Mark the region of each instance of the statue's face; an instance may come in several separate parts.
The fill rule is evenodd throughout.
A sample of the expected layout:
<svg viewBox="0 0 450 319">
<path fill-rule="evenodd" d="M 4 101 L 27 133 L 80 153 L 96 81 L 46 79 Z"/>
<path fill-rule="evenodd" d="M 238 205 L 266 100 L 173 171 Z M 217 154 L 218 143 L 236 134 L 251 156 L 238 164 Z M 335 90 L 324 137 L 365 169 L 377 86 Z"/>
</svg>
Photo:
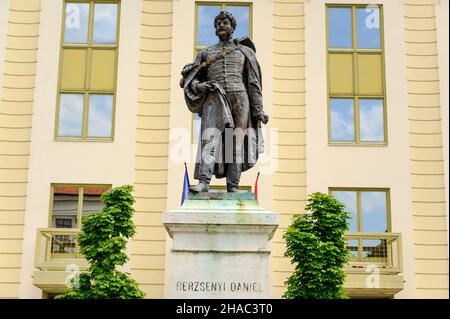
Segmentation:
<svg viewBox="0 0 450 319">
<path fill-rule="evenodd" d="M 227 17 L 226 19 L 218 19 L 215 26 L 216 30 L 216 35 L 222 38 L 222 37 L 231 35 L 233 33 L 233 29 L 230 21 Z"/>
</svg>

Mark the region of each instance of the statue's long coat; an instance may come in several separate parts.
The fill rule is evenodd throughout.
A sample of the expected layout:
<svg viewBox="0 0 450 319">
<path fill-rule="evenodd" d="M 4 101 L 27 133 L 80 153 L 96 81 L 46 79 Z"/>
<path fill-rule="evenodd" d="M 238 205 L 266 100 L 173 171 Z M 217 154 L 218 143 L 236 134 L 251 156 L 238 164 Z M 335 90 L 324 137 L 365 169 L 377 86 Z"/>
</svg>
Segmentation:
<svg viewBox="0 0 450 319">
<path fill-rule="evenodd" d="M 190 111 L 197 114 L 202 118 L 200 136 L 201 139 L 205 130 L 209 128 L 218 128 L 222 134 L 221 151 L 216 152 L 215 157 L 214 175 L 218 178 L 226 177 L 226 169 L 224 145 L 223 141 L 225 128 L 234 128 L 234 122 L 231 114 L 230 103 L 224 90 L 218 82 L 210 82 L 212 89 L 202 93 L 194 92 L 190 84 L 195 79 L 202 81 L 200 82 L 209 81 L 206 77 L 206 69 L 209 65 L 206 61 L 206 47 L 197 56 L 194 62 L 185 66 L 182 72 L 182 78 L 179 85 L 184 89 L 184 94 L 187 106 Z M 252 128 L 246 136 L 243 151 L 243 156 L 242 171 L 246 171 L 255 165 L 260 153 L 264 153 L 264 142 L 260 122 L 255 120 L 256 116 L 263 113 L 262 105 L 253 105 L 249 98 L 250 112 L 247 128 Z M 247 74 L 244 74 L 244 82 L 247 92 L 249 92 L 248 83 L 250 82 L 254 85 L 258 85 L 261 92 L 262 88 L 262 79 L 260 67 L 255 54 L 253 43 L 247 38 L 234 40 L 241 52 L 245 55 L 246 61 L 249 65 Z M 194 174 L 195 179 L 199 179 L 199 165 L 202 159 L 201 156 L 205 142 L 199 141 L 197 156 Z"/>
</svg>

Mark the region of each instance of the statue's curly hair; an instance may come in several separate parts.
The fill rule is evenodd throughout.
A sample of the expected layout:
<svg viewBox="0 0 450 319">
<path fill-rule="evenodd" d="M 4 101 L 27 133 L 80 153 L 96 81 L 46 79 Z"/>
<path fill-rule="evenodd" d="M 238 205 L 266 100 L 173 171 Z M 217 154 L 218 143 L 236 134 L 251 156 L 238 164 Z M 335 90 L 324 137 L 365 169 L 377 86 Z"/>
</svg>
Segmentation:
<svg viewBox="0 0 450 319">
<path fill-rule="evenodd" d="M 235 17 L 229 12 L 227 11 L 222 11 L 215 17 L 214 22 L 214 28 L 216 28 L 216 24 L 219 19 L 222 20 L 227 19 L 227 17 L 230 21 L 234 32 L 235 31 L 237 24 Z"/>
</svg>

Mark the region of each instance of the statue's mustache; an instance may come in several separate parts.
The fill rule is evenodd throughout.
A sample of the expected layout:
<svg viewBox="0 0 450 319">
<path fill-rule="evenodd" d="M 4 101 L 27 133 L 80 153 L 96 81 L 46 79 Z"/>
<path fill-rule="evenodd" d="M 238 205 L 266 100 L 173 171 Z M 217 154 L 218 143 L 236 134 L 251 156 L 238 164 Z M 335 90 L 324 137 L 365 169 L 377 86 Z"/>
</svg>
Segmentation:
<svg viewBox="0 0 450 319">
<path fill-rule="evenodd" d="M 224 28 L 220 28 L 216 29 L 216 35 L 218 35 L 220 33 L 224 32 L 232 34 L 232 30 L 231 28 L 223 27 Z"/>
</svg>

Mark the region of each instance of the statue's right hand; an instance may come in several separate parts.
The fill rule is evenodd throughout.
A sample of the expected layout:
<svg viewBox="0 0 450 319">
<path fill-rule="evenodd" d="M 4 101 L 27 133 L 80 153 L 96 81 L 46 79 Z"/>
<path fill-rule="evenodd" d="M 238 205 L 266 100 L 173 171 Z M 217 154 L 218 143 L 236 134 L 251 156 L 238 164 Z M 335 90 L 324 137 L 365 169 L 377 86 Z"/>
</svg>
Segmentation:
<svg viewBox="0 0 450 319">
<path fill-rule="evenodd" d="M 202 93 L 209 89 L 211 89 L 211 85 L 210 84 L 206 82 L 201 82 L 203 83 L 198 83 L 196 86 L 197 93 L 198 92 Z"/>
</svg>

